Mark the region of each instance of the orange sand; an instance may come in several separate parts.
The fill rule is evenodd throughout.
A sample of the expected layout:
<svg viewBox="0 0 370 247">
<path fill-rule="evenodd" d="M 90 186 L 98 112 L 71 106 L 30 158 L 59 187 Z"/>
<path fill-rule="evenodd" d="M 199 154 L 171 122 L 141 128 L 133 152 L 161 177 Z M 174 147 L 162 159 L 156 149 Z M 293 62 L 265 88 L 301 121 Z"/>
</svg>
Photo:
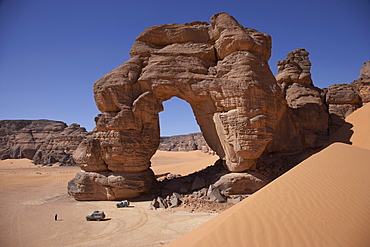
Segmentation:
<svg viewBox="0 0 370 247">
<path fill-rule="evenodd" d="M 196 171 L 198 171 L 210 165 L 212 165 L 220 158 L 216 155 L 209 155 L 204 153 L 199 150 L 195 151 L 187 152 L 160 151 L 158 150 L 151 160 L 152 164 L 152 169 L 155 174 L 163 174 L 169 172 L 173 174 L 179 174 L 185 176 Z"/>
<path fill-rule="evenodd" d="M 369 103 L 354 112 L 346 118 L 346 122 L 352 125 L 349 131 L 351 132 L 350 141 L 352 145 L 368 149 L 370 149 L 370 103 Z M 348 129 L 348 125 L 341 127 L 341 129 L 334 135 L 337 137 L 341 137 L 341 140 L 344 141 L 343 139 Z"/>
<path fill-rule="evenodd" d="M 33 165 L 30 160 L 24 159 L 20 160 L 8 160 L 0 161 L 0 212 L 1 217 L 0 226 L 0 246 L 10 246 L 14 247 L 21 246 L 111 246 L 162 246 L 189 232 L 203 223 L 216 216 L 216 214 L 206 213 L 168 212 L 161 210 L 149 210 L 149 201 L 130 202 L 132 207 L 117 209 L 114 202 L 105 201 L 101 202 L 78 202 L 68 196 L 67 191 L 67 183 L 79 171 L 79 167 L 42 167 Z M 188 165 L 187 171 L 199 169 L 199 161 L 215 157 L 197 152 L 180 152 L 169 156 L 163 155 L 163 163 L 157 153 L 153 158 L 155 165 L 170 167 L 169 171 L 176 174 L 183 173 L 171 167 L 172 163 L 176 166 L 180 161 Z M 104 210 L 109 220 L 97 222 L 87 222 L 84 217 L 95 210 Z M 59 221 L 54 221 L 54 216 L 57 212 Z"/>
<path fill-rule="evenodd" d="M 335 143 L 304 161 L 288 172 L 243 201 L 203 225 L 166 246 L 186 247 L 193 246 L 291 246 L 336 246 L 370 246 L 370 120 L 370 103 L 352 114 L 346 119 L 351 125 L 343 126 L 335 136 L 336 140 L 347 142 L 349 140 L 352 144 Z"/>
<path fill-rule="evenodd" d="M 34 166 L 29 160 L 12 160 L 0 161 L 0 246 L 161 246 L 172 241 L 168 246 L 332 246 L 369 246 L 370 240 L 370 160 L 369 130 L 370 126 L 370 103 L 346 118 L 350 124 L 344 125 L 333 138 L 338 141 L 352 144 L 335 143 L 311 157 L 245 200 L 219 215 L 181 212 L 148 211 L 149 202 L 132 202 L 132 207 L 117 209 L 114 202 L 79 202 L 67 196 L 67 183 L 79 169 L 75 167 L 44 167 Z M 211 164 L 218 156 L 205 156 L 200 152 L 176 153 L 158 152 L 152 160 L 152 166 L 156 173 L 187 174 Z M 86 222 L 85 216 L 95 210 L 104 210 L 109 220 L 98 222 Z M 54 213 L 58 213 L 59 221 L 54 221 Z"/>
</svg>

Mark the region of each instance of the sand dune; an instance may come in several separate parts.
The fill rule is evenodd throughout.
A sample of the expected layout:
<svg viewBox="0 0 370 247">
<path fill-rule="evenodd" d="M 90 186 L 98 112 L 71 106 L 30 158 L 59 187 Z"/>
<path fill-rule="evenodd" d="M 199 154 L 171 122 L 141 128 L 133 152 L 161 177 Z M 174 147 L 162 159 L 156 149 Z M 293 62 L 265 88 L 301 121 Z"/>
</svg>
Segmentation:
<svg viewBox="0 0 370 247">
<path fill-rule="evenodd" d="M 312 156 L 250 197 L 201 226 L 192 232 L 173 242 L 167 246 L 305 246 L 368 246 L 370 242 L 370 215 L 369 211 L 370 201 L 370 181 L 369 177 L 370 171 L 370 150 L 344 144 L 335 143 L 320 153 Z"/>
<path fill-rule="evenodd" d="M 304 161 L 288 172 L 243 201 L 191 232 L 171 243 L 167 246 L 273 246 L 344 246 L 370 246 L 370 240 L 370 141 L 370 104 L 366 105 L 346 118 L 347 123 L 333 136 L 332 141 L 338 141 L 352 144 L 335 143 Z"/>
<path fill-rule="evenodd" d="M 168 246 L 332 246 L 370 246 L 370 178 L 370 148 L 369 143 L 370 103 L 351 115 L 347 118 L 348 124 L 342 127 L 336 135 L 337 140 L 351 144 L 335 143 L 306 160 L 259 191 L 218 216 L 214 214 L 198 214 L 182 212 L 169 212 L 148 210 L 149 202 L 132 202 L 133 207 L 119 210 L 115 207 L 115 202 L 78 202 L 68 196 L 66 189 L 67 183 L 79 169 L 78 167 L 46 167 L 34 166 L 30 160 L 10 160 L 0 161 L 0 210 L 2 218 L 0 222 L 0 246 L 161 246 L 172 241 Z M 167 172 L 185 174 L 193 172 L 213 163 L 218 157 L 204 154 L 198 151 L 192 152 L 167 152 L 159 151 L 152 159 L 152 167 L 157 174 Z M 109 220 L 100 222 L 86 222 L 85 216 L 95 210 L 104 210 Z M 54 213 L 58 213 L 59 221 L 54 221 Z M 199 226 L 196 230 L 190 231 Z"/>
<path fill-rule="evenodd" d="M 337 142 L 341 142 L 368 149 L 370 149 L 370 102 L 348 116 L 346 119 L 346 123 L 335 133 L 331 137 L 329 143 Z"/>
<path fill-rule="evenodd" d="M 347 122 L 354 126 L 350 129 L 353 131 L 353 135 L 350 137 L 350 141 L 352 145 L 368 149 L 370 149 L 370 103 L 369 103 L 357 110 L 346 118 L 346 122 Z M 340 134 L 342 130 L 339 130 L 338 134 Z"/>
</svg>

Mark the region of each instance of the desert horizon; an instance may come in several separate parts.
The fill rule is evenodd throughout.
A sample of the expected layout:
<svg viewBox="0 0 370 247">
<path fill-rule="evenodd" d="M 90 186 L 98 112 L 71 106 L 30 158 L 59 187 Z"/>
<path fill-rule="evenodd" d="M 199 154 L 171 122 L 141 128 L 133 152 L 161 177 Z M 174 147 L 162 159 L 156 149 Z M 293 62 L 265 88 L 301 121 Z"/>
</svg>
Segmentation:
<svg viewBox="0 0 370 247">
<path fill-rule="evenodd" d="M 239 246 L 366 246 L 369 242 L 369 231 L 370 217 L 367 209 L 370 204 L 369 197 L 370 148 L 368 144 L 368 128 L 370 121 L 370 103 L 348 116 L 347 120 L 352 126 L 353 133 L 349 139 L 352 145 L 336 142 L 301 163 L 251 196 L 222 213 L 196 212 L 191 213 L 179 210 L 149 210 L 150 201 L 138 201 L 132 200 L 130 208 L 117 209 L 114 201 L 76 201 L 67 194 L 66 184 L 80 168 L 67 166 L 39 166 L 26 159 L 0 161 L 0 189 L 2 218 L 0 240 L 5 246 L 123 246 L 162 246 L 167 243 L 171 246 L 213 246 L 218 245 Z M 211 165 L 216 157 L 199 151 L 183 152 L 158 151 L 152 159 L 152 168 L 157 174 L 170 172 L 185 175 L 202 168 L 199 164 Z M 96 210 L 104 210 L 108 220 L 99 222 L 87 222 L 84 217 Z M 347 138 L 348 129 L 344 126 L 333 136 L 337 138 Z M 54 214 L 58 214 L 58 221 L 54 220 Z"/>
<path fill-rule="evenodd" d="M 370 62 L 367 51 L 369 47 L 369 2 L 328 0 L 315 3 L 294 1 L 209 1 L 160 3 L 156 1 L 105 1 L 79 2 L 3 0 L 0 5 L 0 78 L 2 95 L 0 129 L 0 245 L 14 247 L 70 246 L 201 247 L 226 246 L 301 247 L 327 247 L 370 246 Z"/>
<path fill-rule="evenodd" d="M 131 204 L 129 208 L 116 208 L 117 201 L 77 201 L 67 194 L 67 184 L 81 168 L 74 166 L 48 166 L 34 165 L 30 159 L 10 159 L 0 161 L 0 188 L 2 220 L 0 224 L 0 242 L 5 246 L 123 246 L 161 246 L 174 240 L 217 215 L 217 213 L 176 211 L 154 210 L 149 210 L 151 200 L 145 201 L 130 200 Z M 153 158 L 153 170 L 162 173 L 170 172 L 184 175 L 196 171 L 209 165 L 213 164 L 215 157 L 198 151 L 184 152 L 173 152 L 159 151 Z M 87 222 L 84 217 L 97 210 L 104 211 L 108 220 L 97 222 Z M 56 213 L 59 220 L 53 220 Z"/>
</svg>

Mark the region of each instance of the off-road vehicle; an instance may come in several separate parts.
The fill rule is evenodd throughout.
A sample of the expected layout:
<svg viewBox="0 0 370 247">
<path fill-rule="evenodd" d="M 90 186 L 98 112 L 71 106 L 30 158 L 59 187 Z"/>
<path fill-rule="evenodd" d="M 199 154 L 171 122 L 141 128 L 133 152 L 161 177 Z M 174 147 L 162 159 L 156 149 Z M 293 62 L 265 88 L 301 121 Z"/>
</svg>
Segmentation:
<svg viewBox="0 0 370 247">
<path fill-rule="evenodd" d="M 122 200 L 122 201 L 116 204 L 117 209 L 118 208 L 125 207 L 129 207 L 129 201 L 127 200 Z"/>
<path fill-rule="evenodd" d="M 91 215 L 87 215 L 86 218 L 87 221 L 95 220 L 99 221 L 105 218 L 105 216 L 104 211 L 94 211 Z"/>
</svg>

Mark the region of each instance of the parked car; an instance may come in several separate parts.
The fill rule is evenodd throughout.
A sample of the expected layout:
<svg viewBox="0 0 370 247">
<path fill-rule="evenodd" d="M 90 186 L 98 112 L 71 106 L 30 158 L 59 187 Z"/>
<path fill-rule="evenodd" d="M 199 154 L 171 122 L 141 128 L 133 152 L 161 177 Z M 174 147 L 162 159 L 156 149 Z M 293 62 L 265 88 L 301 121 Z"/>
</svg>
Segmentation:
<svg viewBox="0 0 370 247">
<path fill-rule="evenodd" d="M 119 208 L 124 207 L 128 207 L 129 205 L 129 201 L 127 200 L 123 200 L 115 205 L 117 206 L 115 207 Z"/>
<path fill-rule="evenodd" d="M 105 214 L 104 211 L 94 211 L 91 215 L 87 215 L 86 218 L 87 221 L 95 220 L 99 221 L 105 218 Z"/>
</svg>

